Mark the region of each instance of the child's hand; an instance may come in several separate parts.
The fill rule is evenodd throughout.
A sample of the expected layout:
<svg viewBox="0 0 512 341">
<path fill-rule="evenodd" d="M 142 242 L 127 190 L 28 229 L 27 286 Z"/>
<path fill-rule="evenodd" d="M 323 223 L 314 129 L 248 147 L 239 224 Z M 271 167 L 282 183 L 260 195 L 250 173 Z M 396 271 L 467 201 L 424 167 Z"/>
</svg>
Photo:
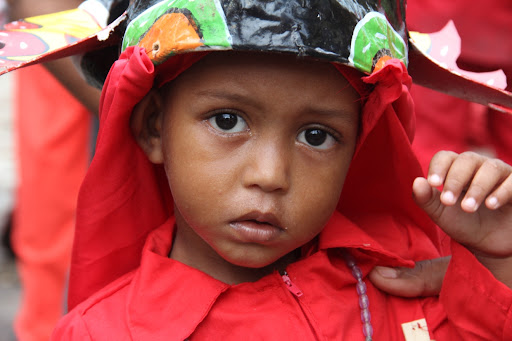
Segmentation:
<svg viewBox="0 0 512 341">
<path fill-rule="evenodd" d="M 401 267 L 393 268 L 377 266 L 369 273 L 369 278 L 374 285 L 379 289 L 392 295 L 402 297 L 419 297 L 436 296 L 440 294 L 443 282 L 449 263 L 451 256 L 426 260 L 416 262 L 415 268 L 409 268 Z"/>
<path fill-rule="evenodd" d="M 417 178 L 413 185 L 413 194 L 418 205 L 425 210 L 438 226 L 442 228 L 450 237 L 467 247 L 486 266 L 500 279 L 505 282 L 512 281 L 512 245 L 512 167 L 501 161 L 470 152 L 459 154 L 444 151 L 438 153 L 432 158 L 427 179 Z M 505 278 L 497 273 L 505 271 Z M 443 186 L 441 193 L 436 187 Z"/>
</svg>

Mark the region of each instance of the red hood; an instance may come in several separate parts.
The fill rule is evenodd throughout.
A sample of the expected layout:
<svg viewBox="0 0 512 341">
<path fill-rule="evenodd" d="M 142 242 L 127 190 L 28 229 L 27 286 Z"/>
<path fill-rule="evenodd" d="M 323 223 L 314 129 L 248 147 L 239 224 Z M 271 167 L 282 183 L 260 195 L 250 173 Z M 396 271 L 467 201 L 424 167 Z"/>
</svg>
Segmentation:
<svg viewBox="0 0 512 341">
<path fill-rule="evenodd" d="M 163 168 L 150 163 L 133 138 L 130 128 L 130 117 L 133 107 L 152 89 L 157 72 L 146 54 L 139 48 L 128 48 L 112 68 L 104 87 L 101 103 L 100 125 L 95 156 L 80 191 L 77 212 L 77 222 L 70 278 L 69 301 L 70 309 L 111 281 L 139 266 L 142 247 L 148 233 L 162 224 L 172 216 L 172 200 Z M 436 228 L 422 211 L 414 204 L 411 194 L 414 177 L 421 175 L 421 169 L 410 147 L 414 128 L 413 104 L 409 92 L 411 80 L 404 65 L 399 60 L 390 60 L 384 68 L 362 80 L 376 86 L 367 99 L 363 109 L 362 129 L 357 148 L 338 207 L 338 211 L 320 235 L 319 248 L 330 248 L 350 245 L 381 256 L 386 264 L 411 264 L 403 261 L 435 256 Z M 171 80 L 198 60 L 202 55 L 189 54 L 173 57 L 172 67 L 165 70 Z M 351 236 L 343 233 L 342 226 L 347 217 L 371 237 L 367 241 L 350 240 Z M 410 250 L 414 241 L 415 253 Z"/>
</svg>

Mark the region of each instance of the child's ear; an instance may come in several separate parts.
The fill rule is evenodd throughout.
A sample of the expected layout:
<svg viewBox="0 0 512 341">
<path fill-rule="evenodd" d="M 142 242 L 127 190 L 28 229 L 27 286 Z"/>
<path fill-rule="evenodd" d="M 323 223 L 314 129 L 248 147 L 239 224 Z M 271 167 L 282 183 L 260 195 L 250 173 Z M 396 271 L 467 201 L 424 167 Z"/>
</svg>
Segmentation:
<svg viewBox="0 0 512 341">
<path fill-rule="evenodd" d="M 157 90 L 151 90 L 134 108 L 131 117 L 131 121 L 130 123 L 132 132 L 138 144 L 142 149 L 152 163 L 159 164 L 163 163 L 162 138 L 163 104 L 163 100 L 160 94 Z"/>
</svg>

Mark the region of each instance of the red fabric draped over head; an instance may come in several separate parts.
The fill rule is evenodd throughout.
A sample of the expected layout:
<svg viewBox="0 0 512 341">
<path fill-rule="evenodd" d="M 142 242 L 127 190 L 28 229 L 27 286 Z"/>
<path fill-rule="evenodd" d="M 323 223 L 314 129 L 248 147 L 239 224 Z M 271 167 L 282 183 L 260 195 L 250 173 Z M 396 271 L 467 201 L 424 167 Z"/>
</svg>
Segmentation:
<svg viewBox="0 0 512 341">
<path fill-rule="evenodd" d="M 134 139 L 130 127 L 130 118 L 133 108 L 154 86 L 173 79 L 201 58 L 205 54 L 195 53 L 175 56 L 156 69 L 140 47 L 129 47 L 113 66 L 106 81 L 101 101 L 100 127 L 95 155 L 81 189 L 77 211 L 77 224 L 70 277 L 69 302 L 70 309 L 107 284 L 138 266 L 143 245 L 148 233 L 162 224 L 172 215 L 173 203 L 162 166 L 156 166 L 149 161 Z M 362 80 L 374 88 L 364 100 L 361 133 L 358 144 L 338 207 L 338 212 L 357 224 L 384 246 L 406 260 L 414 260 L 427 255 L 436 239 L 436 228 L 411 199 L 412 180 L 422 173 L 410 147 L 414 126 L 413 107 L 408 89 L 412 83 L 404 65 L 399 60 L 390 60 L 383 69 Z M 319 236 L 325 247 L 336 247 L 337 241 L 345 237 L 341 228 L 329 224 Z M 356 72 L 344 66 L 334 64 L 360 93 L 365 91 Z M 411 255 L 409 248 L 411 239 L 418 242 L 417 253 Z M 405 241 L 403 248 L 397 248 L 393 237 Z"/>
</svg>

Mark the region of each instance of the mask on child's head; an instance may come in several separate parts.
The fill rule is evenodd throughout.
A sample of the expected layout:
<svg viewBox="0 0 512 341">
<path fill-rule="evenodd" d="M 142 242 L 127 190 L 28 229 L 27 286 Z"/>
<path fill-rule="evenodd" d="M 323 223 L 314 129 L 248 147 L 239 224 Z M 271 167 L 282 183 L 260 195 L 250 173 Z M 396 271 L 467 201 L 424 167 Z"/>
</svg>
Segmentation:
<svg viewBox="0 0 512 341">
<path fill-rule="evenodd" d="M 400 59 L 407 66 L 407 32 L 404 20 L 405 14 L 405 5 L 403 0 L 396 1 L 330 0 L 310 0 L 246 1 L 211 0 L 152 0 L 148 1 L 132 0 L 128 7 L 127 25 L 121 45 L 121 52 L 130 46 L 142 46 L 155 65 L 159 65 L 174 55 L 190 52 L 228 50 L 275 52 L 291 53 L 303 57 L 312 57 L 348 65 L 369 74 L 375 69 L 381 68 L 386 60 L 393 58 Z M 101 83 L 105 76 L 104 71 L 95 68 L 98 53 L 83 57 L 82 67 L 88 75 Z"/>
<path fill-rule="evenodd" d="M 393 2 L 391 6 L 382 6 L 380 1 L 363 1 L 347 0 L 343 1 L 305 0 L 257 1 L 243 7 L 239 1 L 205 0 L 168 0 L 158 1 L 154 0 L 143 7 L 136 0 L 129 10 L 129 23 L 124 35 L 122 51 L 129 46 L 138 45 L 144 47 L 148 55 L 155 64 L 159 64 L 175 54 L 203 50 L 253 50 L 269 52 L 286 52 L 302 56 L 315 57 L 350 65 L 369 73 L 387 57 L 400 59 L 407 65 L 406 27 L 402 20 L 405 8 L 402 1 Z"/>
</svg>

